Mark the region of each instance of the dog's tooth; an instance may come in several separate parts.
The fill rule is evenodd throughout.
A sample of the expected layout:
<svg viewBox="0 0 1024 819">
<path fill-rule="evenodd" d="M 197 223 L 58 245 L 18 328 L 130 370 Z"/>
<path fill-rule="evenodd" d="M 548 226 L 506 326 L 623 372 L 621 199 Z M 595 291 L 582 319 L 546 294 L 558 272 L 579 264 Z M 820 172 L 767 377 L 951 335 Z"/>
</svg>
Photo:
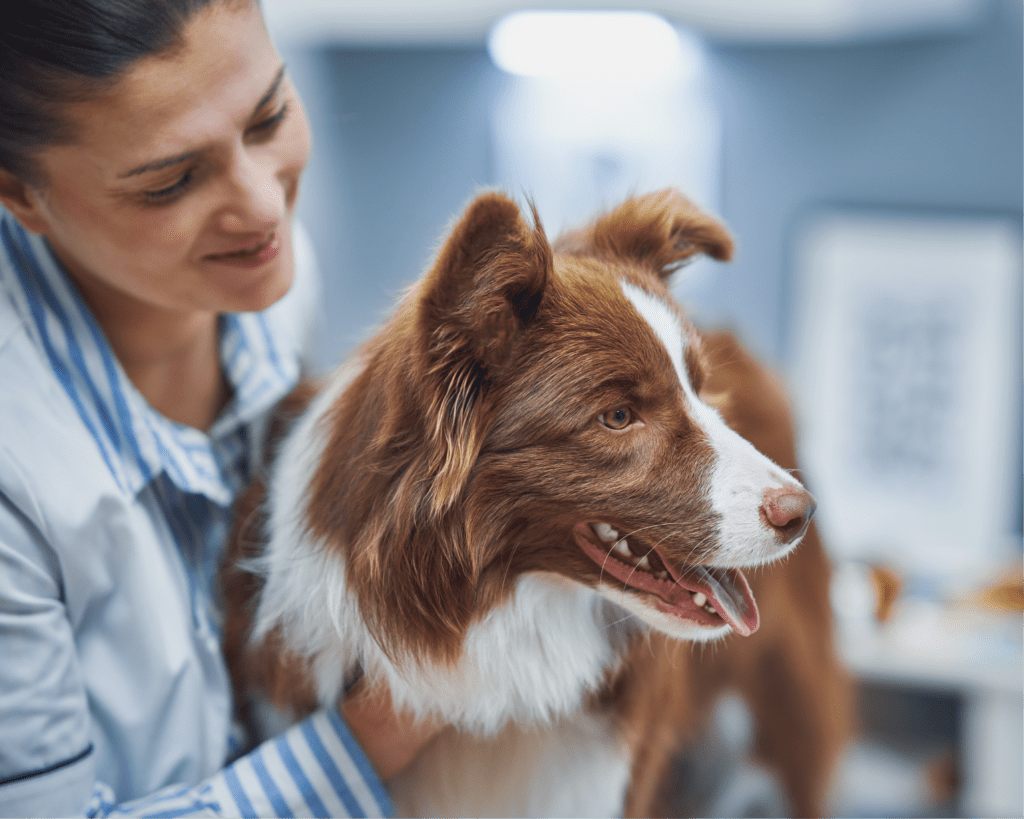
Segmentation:
<svg viewBox="0 0 1024 819">
<path fill-rule="evenodd" d="M 627 541 L 624 539 L 616 542 L 613 549 L 617 554 L 625 558 L 630 559 L 632 558 L 632 553 L 629 548 Z"/>
<path fill-rule="evenodd" d="M 643 570 L 648 572 L 652 571 L 651 566 L 646 556 L 644 556 L 636 563 L 637 567 Z"/>
<path fill-rule="evenodd" d="M 706 611 L 711 614 L 713 614 L 717 613 L 714 607 L 709 603 L 708 604 L 704 606 L 705 612 Z"/>
<path fill-rule="evenodd" d="M 656 578 L 660 580 L 668 580 L 668 571 L 663 570 L 656 573 Z"/>
<path fill-rule="evenodd" d="M 594 529 L 599 538 L 606 543 L 612 543 L 618 539 L 618 532 L 608 524 L 604 523 L 594 524 Z"/>
<path fill-rule="evenodd" d="M 693 600 L 694 604 L 698 607 L 704 607 L 707 602 L 707 598 L 702 592 L 693 593 Z"/>
</svg>

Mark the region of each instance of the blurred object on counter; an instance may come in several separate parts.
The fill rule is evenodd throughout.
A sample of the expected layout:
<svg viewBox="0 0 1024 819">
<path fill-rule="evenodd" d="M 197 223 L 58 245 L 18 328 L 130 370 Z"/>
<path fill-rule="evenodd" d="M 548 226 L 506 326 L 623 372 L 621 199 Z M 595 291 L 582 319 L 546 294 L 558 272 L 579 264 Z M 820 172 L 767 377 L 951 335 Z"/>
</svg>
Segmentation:
<svg viewBox="0 0 1024 819">
<path fill-rule="evenodd" d="M 995 611 L 1012 613 L 1024 611 L 1024 563 L 1018 562 L 999 573 L 991 582 L 983 585 L 975 591 L 963 598 L 963 604 Z"/>
<path fill-rule="evenodd" d="M 897 571 L 888 566 L 878 565 L 872 565 L 870 571 L 870 576 L 876 595 L 875 616 L 876 622 L 883 623 L 891 619 L 896 602 L 903 587 L 903 581 Z"/>
</svg>

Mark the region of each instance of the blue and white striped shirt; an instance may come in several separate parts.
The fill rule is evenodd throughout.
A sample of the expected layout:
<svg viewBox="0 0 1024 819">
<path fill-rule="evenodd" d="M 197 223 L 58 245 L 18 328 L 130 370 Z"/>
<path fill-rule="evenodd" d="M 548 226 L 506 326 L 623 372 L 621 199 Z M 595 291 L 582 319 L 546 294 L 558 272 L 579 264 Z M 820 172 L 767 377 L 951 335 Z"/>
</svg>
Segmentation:
<svg viewBox="0 0 1024 819">
<path fill-rule="evenodd" d="M 220 322 L 221 357 L 234 397 L 208 433 L 170 421 L 152 409 L 123 372 L 90 311 L 42 238 L 27 233 L 0 209 L 0 815 L 285 816 L 352 816 L 390 813 L 388 795 L 337 712 L 324 710 L 242 755 L 233 722 L 231 689 L 221 650 L 216 575 L 235 499 L 252 475 L 269 410 L 296 382 L 317 298 L 315 266 L 308 240 L 296 229 L 296 282 L 288 296 L 263 313 L 224 315 Z"/>
</svg>

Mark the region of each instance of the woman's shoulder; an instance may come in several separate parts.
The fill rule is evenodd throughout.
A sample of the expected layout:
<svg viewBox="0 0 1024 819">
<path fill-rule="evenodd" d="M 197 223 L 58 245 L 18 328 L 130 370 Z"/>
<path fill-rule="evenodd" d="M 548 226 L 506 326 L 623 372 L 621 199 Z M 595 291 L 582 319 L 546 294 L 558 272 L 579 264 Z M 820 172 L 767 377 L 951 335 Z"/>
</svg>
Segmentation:
<svg viewBox="0 0 1024 819">
<path fill-rule="evenodd" d="M 60 381 L 60 375 L 52 368 L 5 292 L 0 288 L 0 399 L 0 492 L 41 530 L 47 529 L 55 514 L 83 512 L 108 490 L 108 472 L 98 451 Z"/>
<path fill-rule="evenodd" d="M 12 233 L 14 226 L 13 219 L 4 208 L 0 205 L 0 353 L 15 334 L 24 331 L 24 318 L 17 308 L 13 288 L 15 284 L 14 280 L 18 273 L 14 266 L 19 262 L 13 252 L 15 248 Z"/>
<path fill-rule="evenodd" d="M 8 344 L 12 343 L 13 337 L 24 331 L 23 319 L 16 310 L 4 287 L 2 270 L 0 272 L 0 357 Z"/>
<path fill-rule="evenodd" d="M 38 250 L 30 236 L 19 230 L 9 215 L 0 208 L 0 382 L 4 387 L 0 392 L 0 445 L 12 448 L 39 448 L 62 438 L 61 431 L 69 431 L 76 426 L 77 414 L 62 383 L 70 380 L 69 366 L 73 363 L 75 345 L 63 314 L 48 307 L 48 293 L 35 293 L 26 283 L 33 265 L 41 264 L 35 254 Z"/>
<path fill-rule="evenodd" d="M 67 409 L 65 397 L 60 389 L 60 377 L 47 359 L 46 352 L 37 342 L 25 317 L 17 308 L 5 276 L 6 272 L 0 268 L 0 382 L 5 386 L 0 392 L 0 442 L 7 443 L 14 440 L 11 423 L 16 420 L 29 421 L 31 428 L 40 428 L 48 420 L 58 421 Z"/>
</svg>

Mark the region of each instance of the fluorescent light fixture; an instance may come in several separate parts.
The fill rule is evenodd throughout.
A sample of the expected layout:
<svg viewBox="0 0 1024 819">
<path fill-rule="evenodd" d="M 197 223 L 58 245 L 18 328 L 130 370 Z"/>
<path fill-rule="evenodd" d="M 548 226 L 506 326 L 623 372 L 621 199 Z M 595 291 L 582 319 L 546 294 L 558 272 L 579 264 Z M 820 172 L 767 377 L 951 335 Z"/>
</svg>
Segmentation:
<svg viewBox="0 0 1024 819">
<path fill-rule="evenodd" d="M 682 72 L 699 67 L 701 56 L 685 54 L 679 34 L 665 19 L 652 13 L 635 11 L 520 11 L 500 18 L 490 32 L 488 47 L 492 59 L 497 66 L 512 74 L 529 77 L 557 79 L 589 79 L 601 81 L 675 78 Z"/>
</svg>

